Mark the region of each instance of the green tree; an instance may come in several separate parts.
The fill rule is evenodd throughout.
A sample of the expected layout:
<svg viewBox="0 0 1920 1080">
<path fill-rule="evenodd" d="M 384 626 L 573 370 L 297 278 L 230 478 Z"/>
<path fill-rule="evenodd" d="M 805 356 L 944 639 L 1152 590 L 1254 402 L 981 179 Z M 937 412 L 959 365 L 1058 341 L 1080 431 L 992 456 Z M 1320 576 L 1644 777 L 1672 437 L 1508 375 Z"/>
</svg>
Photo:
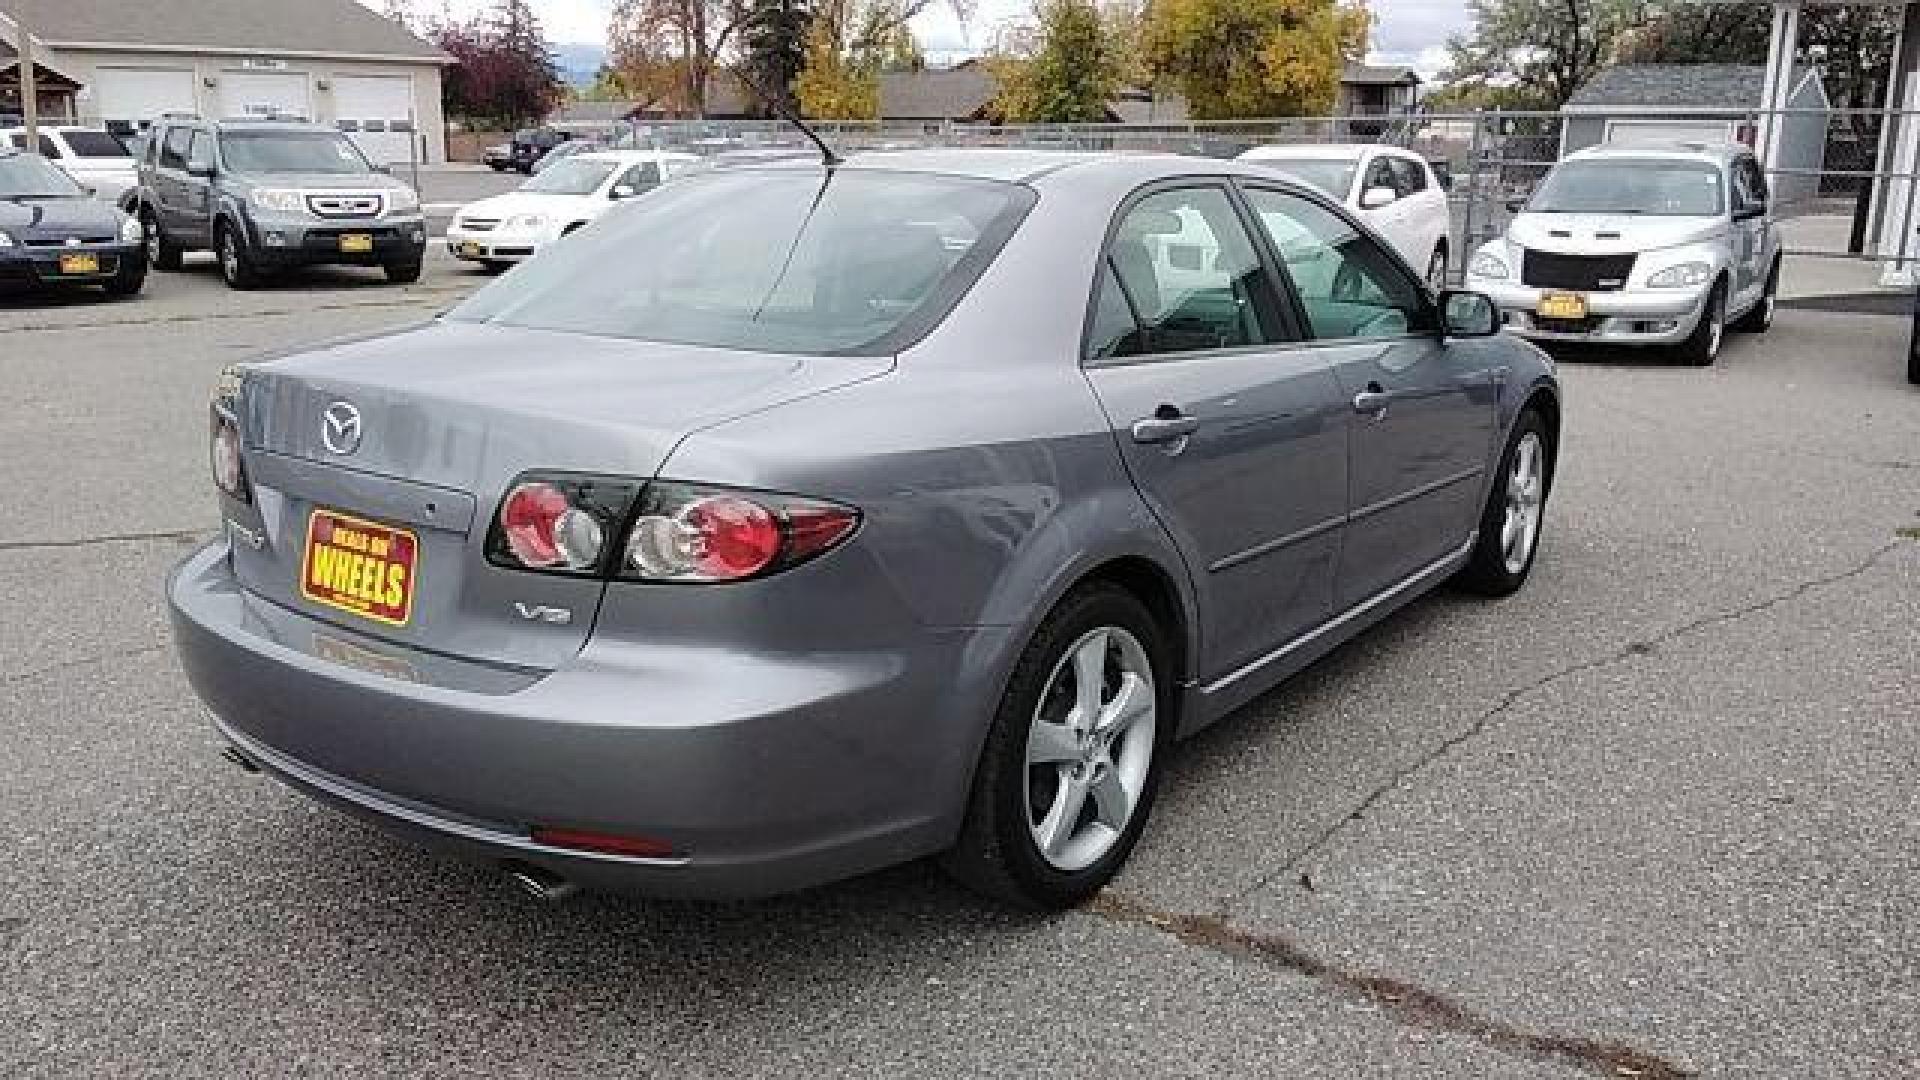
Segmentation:
<svg viewBox="0 0 1920 1080">
<path fill-rule="evenodd" d="M 525 0 L 497 0 L 496 5 L 471 22 L 440 22 L 430 33 L 437 44 L 457 61 L 443 75 L 443 97 L 446 114 L 512 126 L 541 119 L 565 98 L 565 88 L 539 25 Z"/>
<path fill-rule="evenodd" d="M 922 66 L 922 55 L 907 23 L 930 4 L 930 0 L 911 0 L 903 5 L 899 0 L 817 0 L 814 10 L 802 69 L 794 84 L 802 113 L 813 118 L 869 120 L 879 116 L 879 74 L 885 70 L 913 69 Z M 955 9 L 963 14 L 969 9 L 961 5 Z"/>
<path fill-rule="evenodd" d="M 1612 62 L 1625 37 L 1645 29 L 1654 15 L 1648 0 L 1468 0 L 1466 7 L 1475 20 L 1474 31 L 1448 40 L 1449 63 L 1445 80 L 1485 86 L 1513 84 L 1541 108 L 1556 109 L 1599 70 Z"/>
<path fill-rule="evenodd" d="M 804 65 L 808 38 L 812 22 L 812 7 L 809 0 L 753 0 L 749 21 L 743 34 L 741 67 L 747 78 L 766 93 L 777 96 L 786 108 L 796 106 L 794 85 Z"/>
<path fill-rule="evenodd" d="M 1121 67 L 1118 50 L 1100 11 L 1091 0 L 1040 0 L 1035 12 L 1037 21 L 1030 32 L 1008 41 L 1008 48 L 989 61 L 998 85 L 994 108 L 1005 121 L 1015 123 L 1095 123 L 1107 119 L 1106 103 L 1119 86 Z"/>
<path fill-rule="evenodd" d="M 1184 94 L 1196 119 L 1215 119 L 1319 114 L 1329 111 L 1335 100 L 1344 62 L 1364 54 L 1371 17 L 1362 5 L 1338 6 L 1334 0 L 1156 0 L 1147 9 L 1143 38 L 1150 67 L 1159 81 Z"/>
</svg>

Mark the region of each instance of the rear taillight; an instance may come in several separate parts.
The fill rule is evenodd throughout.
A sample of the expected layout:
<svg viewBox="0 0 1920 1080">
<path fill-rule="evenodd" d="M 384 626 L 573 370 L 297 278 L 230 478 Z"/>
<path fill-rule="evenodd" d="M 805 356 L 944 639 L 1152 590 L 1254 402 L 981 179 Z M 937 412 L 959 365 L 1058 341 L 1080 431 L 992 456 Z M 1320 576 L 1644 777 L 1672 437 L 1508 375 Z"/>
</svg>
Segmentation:
<svg viewBox="0 0 1920 1080">
<path fill-rule="evenodd" d="M 210 450 L 210 465 L 216 486 L 226 495 L 246 503 L 250 498 L 241 451 L 241 441 L 236 420 L 229 414 L 215 407 L 211 415 Z"/>
<path fill-rule="evenodd" d="M 783 495 L 664 482 L 648 483 L 635 506 L 639 484 L 629 480 L 541 472 L 518 477 L 502 501 L 486 544 L 489 561 L 509 567 L 575 575 L 610 576 L 634 581 L 708 583 L 738 581 L 778 572 L 820 555 L 844 541 L 858 527 L 859 512 L 838 504 Z"/>
<path fill-rule="evenodd" d="M 705 488 L 673 483 L 650 484 L 629 533 L 619 576 L 636 580 L 709 583 L 742 580 L 788 569 L 821 554 L 847 539 L 859 522 L 858 512 L 842 505 L 776 494 Z"/>
</svg>

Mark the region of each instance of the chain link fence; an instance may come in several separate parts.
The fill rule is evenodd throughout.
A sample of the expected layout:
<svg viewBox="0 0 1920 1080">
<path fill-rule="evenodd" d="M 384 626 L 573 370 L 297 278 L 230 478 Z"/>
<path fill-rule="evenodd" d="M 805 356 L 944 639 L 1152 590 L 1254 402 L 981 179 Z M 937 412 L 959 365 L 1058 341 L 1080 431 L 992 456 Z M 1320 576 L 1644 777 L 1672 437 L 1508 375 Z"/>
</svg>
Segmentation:
<svg viewBox="0 0 1920 1080">
<path fill-rule="evenodd" d="M 1120 153 L 1170 153 L 1224 159 L 1258 145 L 1360 143 L 1397 145 L 1427 157 L 1450 190 L 1456 278 L 1469 252 L 1501 231 L 1549 170 L 1565 154 L 1601 143 L 1658 140 L 1741 142 L 1758 147 L 1775 138 L 1780 148 L 1766 164 L 1789 256 L 1879 261 L 1896 277 L 1920 268 L 1920 183 L 1920 113 L 1881 110 L 1799 109 L 1777 111 L 1688 108 L 1684 110 L 1436 113 L 1138 125 L 1084 124 L 1001 126 L 940 121 L 821 122 L 815 128 L 842 153 L 927 146 L 1003 146 Z M 791 125 L 772 121 L 647 121 L 571 131 L 617 145 L 739 156 L 811 149 Z"/>
</svg>

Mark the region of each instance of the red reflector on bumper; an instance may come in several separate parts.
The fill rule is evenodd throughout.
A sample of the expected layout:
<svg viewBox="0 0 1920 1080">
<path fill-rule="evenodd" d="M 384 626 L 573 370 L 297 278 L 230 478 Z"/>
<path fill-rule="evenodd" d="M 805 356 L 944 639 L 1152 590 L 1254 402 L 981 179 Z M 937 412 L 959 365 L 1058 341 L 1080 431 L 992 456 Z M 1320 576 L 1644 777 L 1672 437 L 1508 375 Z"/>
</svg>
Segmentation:
<svg viewBox="0 0 1920 1080">
<path fill-rule="evenodd" d="M 650 838 L 600 833 L 594 831 L 540 827 L 533 827 L 530 836 L 535 842 L 545 845 L 619 856 L 643 858 L 672 858 L 680 855 L 666 842 Z"/>
</svg>

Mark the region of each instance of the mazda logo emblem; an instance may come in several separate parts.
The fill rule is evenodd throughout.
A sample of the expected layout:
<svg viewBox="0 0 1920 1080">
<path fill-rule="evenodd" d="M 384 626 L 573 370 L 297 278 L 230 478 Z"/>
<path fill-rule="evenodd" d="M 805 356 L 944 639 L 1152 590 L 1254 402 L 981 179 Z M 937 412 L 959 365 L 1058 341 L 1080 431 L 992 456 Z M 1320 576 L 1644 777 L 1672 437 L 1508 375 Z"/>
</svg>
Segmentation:
<svg viewBox="0 0 1920 1080">
<path fill-rule="evenodd" d="M 327 449 L 336 454 L 343 455 L 351 454 L 359 447 L 362 437 L 362 420 L 358 409 L 348 402 L 340 401 L 328 406 L 323 412 L 321 433 L 323 442 Z"/>
</svg>

